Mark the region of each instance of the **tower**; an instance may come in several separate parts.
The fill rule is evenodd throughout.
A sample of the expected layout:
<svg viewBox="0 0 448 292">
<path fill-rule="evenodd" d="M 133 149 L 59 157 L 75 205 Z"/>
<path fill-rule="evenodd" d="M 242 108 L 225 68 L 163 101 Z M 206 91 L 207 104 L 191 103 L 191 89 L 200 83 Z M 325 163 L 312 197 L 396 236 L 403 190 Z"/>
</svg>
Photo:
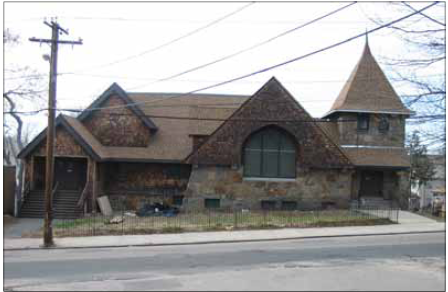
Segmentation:
<svg viewBox="0 0 448 292">
<path fill-rule="evenodd" d="M 350 120 L 354 122 L 338 122 L 339 141 L 342 146 L 354 145 L 361 146 L 404 147 L 405 133 L 405 119 L 409 117 L 411 111 L 405 107 L 371 53 L 367 39 L 361 59 L 360 59 L 330 110 L 323 118 L 327 118 L 336 121 Z"/>
</svg>

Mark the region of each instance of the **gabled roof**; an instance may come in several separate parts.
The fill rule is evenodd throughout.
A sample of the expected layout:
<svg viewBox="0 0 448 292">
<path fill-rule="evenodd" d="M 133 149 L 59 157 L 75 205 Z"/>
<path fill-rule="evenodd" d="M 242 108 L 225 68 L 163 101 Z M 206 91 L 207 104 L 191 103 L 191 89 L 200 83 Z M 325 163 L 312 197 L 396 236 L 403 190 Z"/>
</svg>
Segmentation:
<svg viewBox="0 0 448 292">
<path fill-rule="evenodd" d="M 80 120 L 72 117 L 59 115 L 57 125 L 61 124 L 63 119 L 65 125 L 71 127 L 69 132 L 73 137 L 73 132 L 81 140 L 92 149 L 92 153 L 95 153 L 98 161 L 146 161 L 170 163 L 180 163 L 192 150 L 192 135 L 209 135 L 224 121 L 202 120 L 207 118 L 226 119 L 249 97 L 240 95 L 206 94 L 190 94 L 186 96 L 171 98 L 178 94 L 163 93 L 127 93 L 131 103 L 136 103 L 144 115 L 148 115 L 159 127 L 156 135 L 152 135 L 151 140 L 147 147 L 115 147 L 102 145 L 83 124 Z M 25 147 L 20 158 L 27 156 L 45 137 L 45 130 Z M 172 119 L 167 117 L 182 117 L 188 119 Z M 90 113 L 85 111 L 84 115 Z"/>
<path fill-rule="evenodd" d="M 86 130 L 81 132 L 78 127 L 74 126 L 74 121 L 80 123 L 76 119 L 60 114 L 55 121 L 55 128 L 62 126 L 89 155 L 98 161 L 100 158 L 100 151 L 101 144 L 95 144 L 95 142 L 88 138 L 92 135 Z M 37 146 L 46 138 L 46 128 L 41 133 L 28 144 L 17 156 L 19 158 L 24 158 Z M 95 138 L 92 139 L 98 143 Z"/>
<path fill-rule="evenodd" d="M 368 43 L 367 41 L 362 56 L 355 67 L 329 112 L 322 117 L 325 118 L 336 112 L 354 112 L 377 113 L 386 113 L 393 114 L 410 115 L 412 112 L 404 106 L 402 102 L 371 53 Z"/>
<path fill-rule="evenodd" d="M 128 105 L 127 107 L 137 115 L 145 125 L 149 128 L 152 133 L 158 130 L 158 127 L 154 124 L 152 120 L 145 115 L 140 108 L 139 105 L 134 102 L 127 94 L 117 83 L 114 83 L 98 98 L 85 110 L 78 116 L 78 120 L 82 121 L 84 120 L 94 113 L 96 108 L 100 108 L 103 103 L 110 97 L 113 95 L 117 96 L 123 100 Z"/>
<path fill-rule="evenodd" d="M 310 167 L 331 168 L 352 167 L 351 163 L 342 150 L 327 135 L 311 116 L 274 76 L 264 84 L 258 91 L 249 98 L 225 121 L 202 143 L 185 159 L 188 163 L 208 165 L 214 164 L 219 165 L 228 165 L 239 164 L 241 160 L 236 149 L 240 149 L 249 135 L 267 126 L 277 126 L 294 136 L 301 150 L 301 163 Z M 315 147 L 310 140 L 315 142 L 323 147 Z"/>
</svg>

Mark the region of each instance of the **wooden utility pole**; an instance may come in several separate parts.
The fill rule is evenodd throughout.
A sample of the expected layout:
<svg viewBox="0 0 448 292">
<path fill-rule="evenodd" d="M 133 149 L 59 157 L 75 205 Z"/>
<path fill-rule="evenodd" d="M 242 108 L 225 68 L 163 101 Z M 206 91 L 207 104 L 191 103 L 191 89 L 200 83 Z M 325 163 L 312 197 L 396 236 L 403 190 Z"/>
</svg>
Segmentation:
<svg viewBox="0 0 448 292">
<path fill-rule="evenodd" d="M 56 98 L 57 70 L 58 44 L 67 44 L 78 45 L 82 44 L 82 40 L 76 41 L 59 41 L 59 32 L 68 34 L 67 30 L 62 29 L 56 21 L 51 20 L 50 23 L 44 20 L 44 24 L 48 26 L 52 29 L 52 37 L 50 40 L 46 39 L 42 39 L 30 38 L 29 40 L 33 42 L 46 43 L 51 43 L 50 71 L 49 86 L 48 113 L 48 120 L 46 146 L 46 170 L 45 193 L 45 205 L 44 230 L 43 234 L 44 242 L 44 247 L 52 247 L 54 244 L 52 230 L 52 200 L 54 164 L 54 154 L 55 120 Z"/>
</svg>

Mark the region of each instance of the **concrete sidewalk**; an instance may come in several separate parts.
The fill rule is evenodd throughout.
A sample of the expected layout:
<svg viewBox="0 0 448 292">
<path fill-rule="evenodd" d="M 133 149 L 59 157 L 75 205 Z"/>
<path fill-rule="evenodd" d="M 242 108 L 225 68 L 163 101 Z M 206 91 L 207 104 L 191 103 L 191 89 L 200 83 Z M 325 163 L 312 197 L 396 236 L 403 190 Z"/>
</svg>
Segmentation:
<svg viewBox="0 0 448 292">
<path fill-rule="evenodd" d="M 230 231 L 208 232 L 196 232 L 176 234 L 129 235 L 119 236 L 70 237 L 68 238 L 54 238 L 55 248 L 84 248 L 107 247 L 146 246 L 176 245 L 193 244 L 262 241 L 327 237 L 384 235 L 401 234 L 424 233 L 445 232 L 445 223 L 415 223 L 413 224 L 401 224 L 370 226 L 342 227 L 314 228 L 298 228 L 259 230 Z M 4 238 L 4 250 L 39 249 L 44 241 L 40 238 Z"/>
</svg>

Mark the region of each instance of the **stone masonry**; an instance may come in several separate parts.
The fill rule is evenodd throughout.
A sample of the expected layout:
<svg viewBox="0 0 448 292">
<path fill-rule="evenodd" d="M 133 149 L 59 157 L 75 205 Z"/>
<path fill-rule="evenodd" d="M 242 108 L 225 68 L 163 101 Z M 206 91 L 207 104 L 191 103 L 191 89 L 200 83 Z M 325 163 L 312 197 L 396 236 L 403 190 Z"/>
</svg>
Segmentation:
<svg viewBox="0 0 448 292">
<path fill-rule="evenodd" d="M 352 171 L 328 170 L 309 170 L 297 169 L 297 177 L 293 179 L 249 180 L 243 177 L 243 167 L 236 169 L 223 166 L 201 166 L 193 169 L 188 186 L 184 203 L 187 209 L 204 209 L 204 199 L 209 198 L 221 199 L 221 207 L 225 208 L 248 209 L 260 209 L 262 200 L 276 201 L 276 208 L 280 208 L 281 201 L 290 201 L 297 202 L 298 209 L 304 210 L 321 208 L 328 204 L 343 208 L 348 207 L 350 199 L 351 177 Z"/>
</svg>

